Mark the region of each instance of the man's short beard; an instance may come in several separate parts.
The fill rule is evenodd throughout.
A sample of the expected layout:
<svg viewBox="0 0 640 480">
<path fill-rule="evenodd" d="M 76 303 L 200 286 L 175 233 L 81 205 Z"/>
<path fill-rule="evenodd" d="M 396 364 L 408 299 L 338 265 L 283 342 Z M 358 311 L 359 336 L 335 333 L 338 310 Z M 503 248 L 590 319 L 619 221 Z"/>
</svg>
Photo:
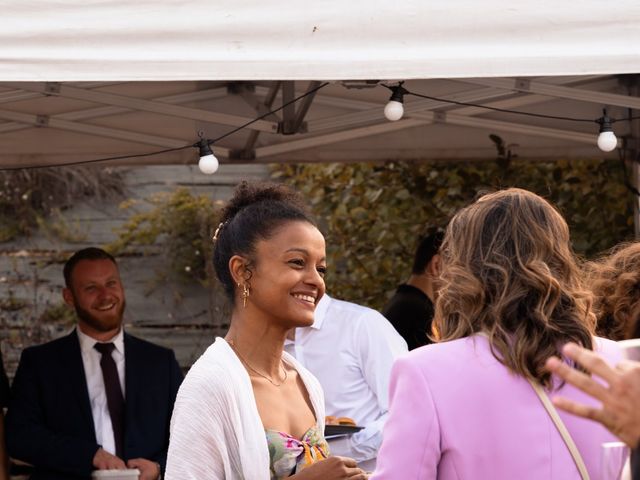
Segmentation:
<svg viewBox="0 0 640 480">
<path fill-rule="evenodd" d="M 80 307 L 76 303 L 75 308 L 77 317 L 83 322 L 95 330 L 101 332 L 108 332 L 120 327 L 122 325 L 123 315 L 126 306 L 126 302 L 124 299 L 119 305 L 117 313 L 117 322 L 106 324 L 104 322 L 97 319 L 89 312 Z"/>
</svg>

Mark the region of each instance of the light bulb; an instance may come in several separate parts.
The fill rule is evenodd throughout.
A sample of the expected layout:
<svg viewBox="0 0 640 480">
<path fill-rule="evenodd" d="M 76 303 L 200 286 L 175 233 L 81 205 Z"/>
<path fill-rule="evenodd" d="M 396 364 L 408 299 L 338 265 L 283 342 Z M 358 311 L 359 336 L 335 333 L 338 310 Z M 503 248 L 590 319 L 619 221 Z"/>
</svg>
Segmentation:
<svg viewBox="0 0 640 480">
<path fill-rule="evenodd" d="M 599 134 L 597 140 L 597 145 L 599 149 L 605 152 L 612 152 L 617 146 L 617 139 L 612 128 L 612 123 L 616 120 L 612 120 L 607 114 L 607 110 L 603 108 L 603 116 L 595 121 L 600 124 Z"/>
<path fill-rule="evenodd" d="M 390 98 L 384 109 L 384 116 L 390 121 L 396 121 L 402 118 L 404 113 L 403 101 L 405 94 L 410 93 L 402 86 L 404 82 L 400 82 L 399 85 L 391 87 L 385 85 L 392 93 Z"/>
<path fill-rule="evenodd" d="M 209 155 L 201 156 L 198 164 L 200 171 L 205 174 L 212 174 L 217 171 L 219 166 L 219 162 L 216 157 L 212 154 Z"/>
<path fill-rule="evenodd" d="M 218 169 L 219 165 L 219 161 L 214 155 L 211 149 L 207 140 L 203 139 L 198 143 L 200 158 L 198 164 L 200 171 L 205 174 L 211 174 L 215 173 Z"/>
<path fill-rule="evenodd" d="M 396 121 L 402 118 L 404 111 L 403 102 L 395 100 L 390 100 L 386 105 L 384 109 L 384 114 L 386 118 L 390 121 Z"/>
<path fill-rule="evenodd" d="M 599 149 L 605 152 L 610 152 L 614 150 L 617 146 L 617 139 L 613 131 L 603 131 L 599 133 L 597 140 L 597 145 Z"/>
</svg>

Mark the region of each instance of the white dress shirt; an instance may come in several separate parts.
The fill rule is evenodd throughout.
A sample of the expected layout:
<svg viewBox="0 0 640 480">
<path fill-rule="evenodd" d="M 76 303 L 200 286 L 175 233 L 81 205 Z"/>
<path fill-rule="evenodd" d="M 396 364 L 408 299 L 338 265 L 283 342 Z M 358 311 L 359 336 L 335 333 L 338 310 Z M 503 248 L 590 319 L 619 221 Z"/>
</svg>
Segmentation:
<svg viewBox="0 0 640 480">
<path fill-rule="evenodd" d="M 108 408 L 106 394 L 100 360 L 103 355 L 93 347 L 98 341 L 82 332 L 76 328 L 80 344 L 81 352 L 95 430 L 97 443 L 101 445 L 103 449 L 112 454 L 116 455 L 114 433 Z M 123 395 L 125 397 L 125 365 L 123 332 L 121 328 L 119 332 L 109 343 L 113 343 L 115 347 L 112 352 L 112 356 L 116 365 Z"/>
<path fill-rule="evenodd" d="M 373 470 L 377 453 L 382 441 L 382 429 L 388 414 L 389 405 L 388 394 L 391 369 L 395 359 L 408 351 L 407 344 L 385 317 L 373 309 L 331 298 L 326 293 L 316 307 L 314 324 L 310 327 L 296 328 L 294 341 L 288 340 L 285 344 L 285 350 L 291 354 L 318 379 L 325 393 L 326 414 L 339 417 L 346 416 L 355 420 L 356 424 L 365 428 L 352 436 L 329 442 L 332 455 L 347 456 L 356 459 L 366 470 Z"/>
</svg>

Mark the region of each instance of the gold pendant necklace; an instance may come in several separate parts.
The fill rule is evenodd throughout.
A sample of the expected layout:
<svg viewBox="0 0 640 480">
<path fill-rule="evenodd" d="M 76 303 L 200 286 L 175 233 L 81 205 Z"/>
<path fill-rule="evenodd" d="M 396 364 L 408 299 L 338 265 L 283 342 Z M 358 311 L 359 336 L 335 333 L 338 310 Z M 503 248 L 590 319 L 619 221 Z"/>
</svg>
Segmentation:
<svg viewBox="0 0 640 480">
<path fill-rule="evenodd" d="M 258 371 L 249 364 L 239 352 L 236 347 L 233 341 L 229 340 L 227 342 L 232 348 L 243 364 L 253 372 L 261 377 L 265 378 L 269 382 L 276 387 L 279 387 L 287 381 L 288 375 L 285 367 L 284 369 L 283 361 L 281 360 L 282 364 L 282 368 L 284 373 L 284 379 L 279 383 L 274 382 L 269 376 L 262 373 Z"/>
</svg>

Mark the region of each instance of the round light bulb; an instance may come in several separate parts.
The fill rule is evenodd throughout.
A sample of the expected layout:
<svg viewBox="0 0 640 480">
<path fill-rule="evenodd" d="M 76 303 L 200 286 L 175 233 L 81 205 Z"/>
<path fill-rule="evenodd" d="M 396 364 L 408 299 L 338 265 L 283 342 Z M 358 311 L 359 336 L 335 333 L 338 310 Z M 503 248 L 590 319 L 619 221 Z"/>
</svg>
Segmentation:
<svg viewBox="0 0 640 480">
<path fill-rule="evenodd" d="M 384 109 L 384 114 L 386 118 L 390 121 L 396 121 L 402 118 L 404 111 L 403 103 L 395 100 L 390 100 L 386 105 Z"/>
<path fill-rule="evenodd" d="M 211 152 L 211 154 L 204 155 L 200 157 L 198 164 L 200 171 L 205 174 L 212 174 L 217 171 L 219 166 L 219 162 L 215 156 Z"/>
<path fill-rule="evenodd" d="M 605 152 L 610 152 L 614 150 L 617 146 L 617 139 L 613 131 L 604 131 L 599 133 L 597 140 L 597 145 L 599 149 Z"/>
</svg>

